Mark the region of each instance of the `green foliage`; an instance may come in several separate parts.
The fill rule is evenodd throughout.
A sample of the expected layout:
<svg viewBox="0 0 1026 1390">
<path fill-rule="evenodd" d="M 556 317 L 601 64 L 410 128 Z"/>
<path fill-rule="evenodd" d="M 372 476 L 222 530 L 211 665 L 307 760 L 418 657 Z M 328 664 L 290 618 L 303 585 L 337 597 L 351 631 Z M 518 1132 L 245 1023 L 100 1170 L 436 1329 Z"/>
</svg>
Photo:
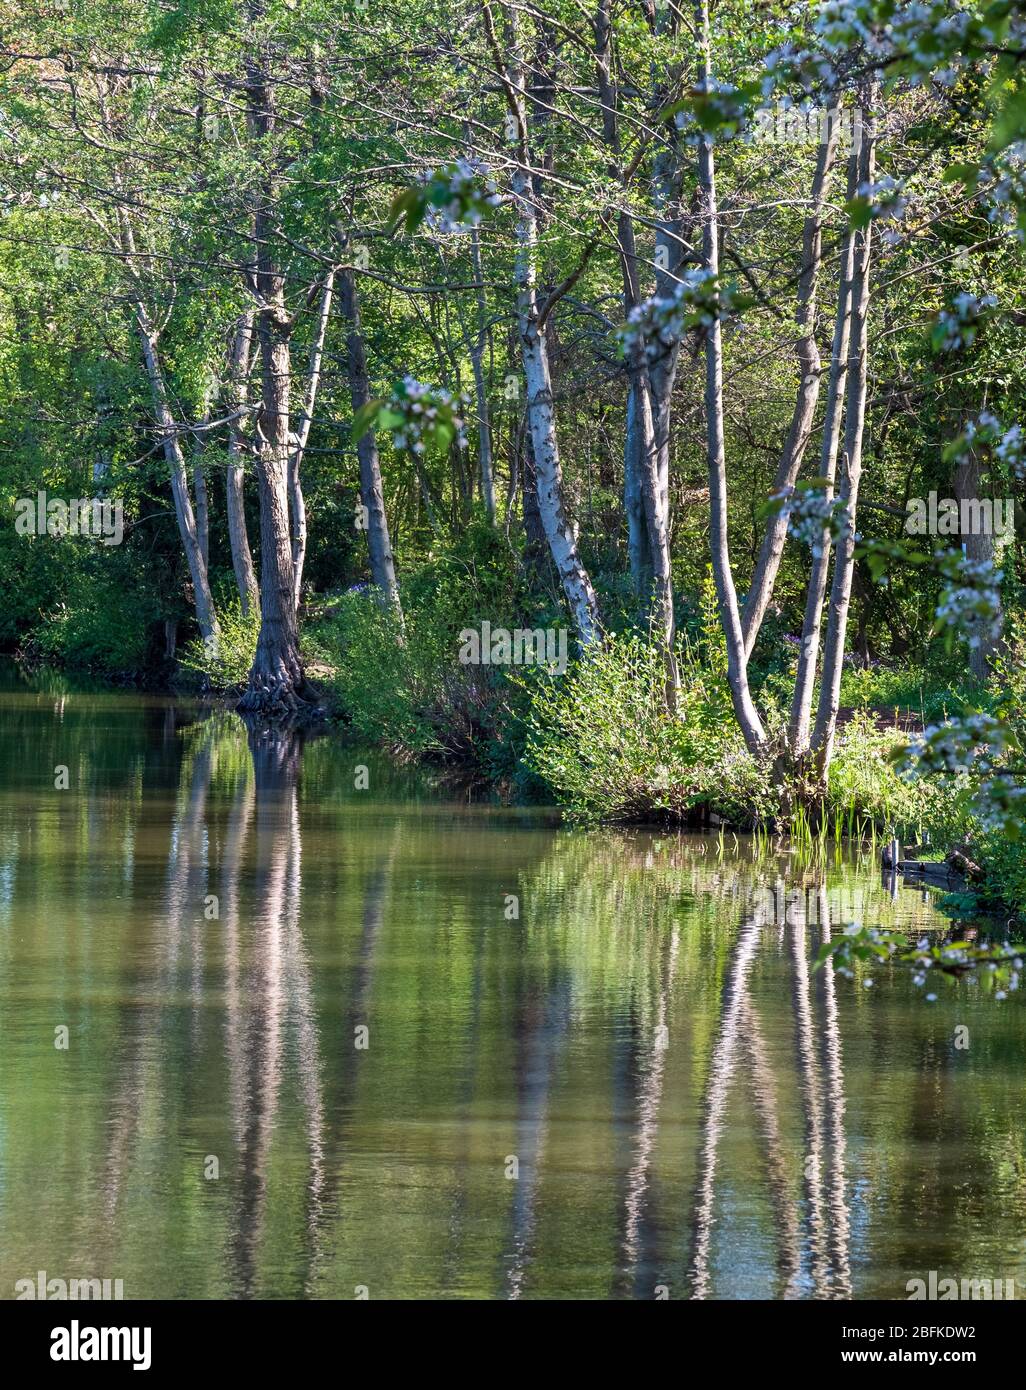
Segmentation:
<svg viewBox="0 0 1026 1390">
<path fill-rule="evenodd" d="M 858 710 L 895 711 L 926 724 L 942 720 L 967 705 L 984 702 L 984 688 L 975 684 L 962 662 L 961 671 L 949 657 L 946 661 L 940 651 L 929 667 L 903 663 L 867 666 L 846 666 L 842 675 L 841 702 Z"/>
<path fill-rule="evenodd" d="M 260 627 L 259 613 L 254 612 L 245 618 L 237 595 L 223 585 L 216 602 L 220 633 L 205 642 L 198 637 L 188 643 L 180 657 L 182 667 L 202 677 L 206 685 L 215 690 L 239 690 L 244 687 L 255 656 Z"/>
<path fill-rule="evenodd" d="M 460 547 L 442 547 L 403 581 L 403 625 L 375 589 L 364 584 L 341 596 L 316 629 L 316 643 L 337 672 L 329 682 L 338 710 L 355 735 L 410 752 L 456 759 L 486 775 L 500 777 L 515 772 L 524 737 L 521 719 L 527 700 L 502 667 L 460 663 L 461 631 L 479 628 L 482 621 L 508 628 L 545 626 L 552 615 L 526 589 L 500 533 L 483 523 L 473 523 Z"/>
<path fill-rule="evenodd" d="M 985 876 L 977 891 L 980 902 L 989 908 L 1004 911 L 1011 909 L 1016 911 L 1020 922 L 1026 921 L 1026 841 L 1021 837 L 1014 839 L 994 830 L 967 836 L 974 841 L 974 849 L 984 868 Z"/>
<path fill-rule="evenodd" d="M 542 680 L 532 686 L 526 762 L 574 817 L 585 820 L 683 818 L 703 805 L 739 824 L 750 824 L 771 814 L 773 802 L 766 773 L 748 754 L 734 725 L 722 718 L 724 690 L 720 671 L 703 667 L 689 650 L 680 648 L 681 692 L 674 714 L 665 710 L 665 667 L 658 647 L 640 635 L 612 636 L 604 647 L 574 665 L 563 680 Z"/>
<path fill-rule="evenodd" d="M 26 649 L 34 659 L 75 669 L 98 672 L 113 676 L 135 676 L 145 669 L 151 624 L 155 614 L 137 595 L 125 589 L 111 574 L 78 572 L 73 575 L 63 597 L 44 614 L 25 642 Z"/>
<path fill-rule="evenodd" d="M 1008 991 L 1018 989 L 1022 967 L 1021 948 L 1005 943 L 999 945 L 966 941 L 934 942 L 924 938 L 911 947 L 903 933 L 853 924 L 841 935 L 825 942 L 820 948 L 814 968 L 819 970 L 830 959 L 841 974 L 854 979 L 855 966 L 901 964 L 912 968 L 914 984 L 922 987 L 939 978 L 952 985 L 967 978 L 980 981 L 1000 1002 Z M 937 998 L 931 986 L 925 996 L 929 1002 Z M 872 985 L 872 977 L 863 974 L 862 984 Z"/>
</svg>

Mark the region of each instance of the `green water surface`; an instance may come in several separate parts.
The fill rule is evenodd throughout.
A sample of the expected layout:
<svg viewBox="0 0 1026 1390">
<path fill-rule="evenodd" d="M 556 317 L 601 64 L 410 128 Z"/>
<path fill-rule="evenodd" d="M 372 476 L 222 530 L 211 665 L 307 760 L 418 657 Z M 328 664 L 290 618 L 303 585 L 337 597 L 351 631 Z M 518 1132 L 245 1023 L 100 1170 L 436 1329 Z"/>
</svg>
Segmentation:
<svg viewBox="0 0 1026 1390">
<path fill-rule="evenodd" d="M 250 740 L 235 716 L 158 697 L 71 690 L 61 678 L 7 678 L 0 694 L 0 1298 L 27 1277 L 122 1279 L 125 1298 L 670 1298 L 905 1297 L 908 1280 L 938 1276 L 1026 1281 L 1026 1014 L 1018 994 L 997 1004 L 981 985 L 959 985 L 929 1004 L 907 974 L 885 969 L 854 981 L 811 968 L 820 942 L 852 919 L 900 927 L 917 936 L 950 928 L 921 893 L 884 884 L 872 856 L 831 858 L 820 867 L 728 837 L 564 829 L 553 812 L 484 806 L 337 738 Z"/>
</svg>

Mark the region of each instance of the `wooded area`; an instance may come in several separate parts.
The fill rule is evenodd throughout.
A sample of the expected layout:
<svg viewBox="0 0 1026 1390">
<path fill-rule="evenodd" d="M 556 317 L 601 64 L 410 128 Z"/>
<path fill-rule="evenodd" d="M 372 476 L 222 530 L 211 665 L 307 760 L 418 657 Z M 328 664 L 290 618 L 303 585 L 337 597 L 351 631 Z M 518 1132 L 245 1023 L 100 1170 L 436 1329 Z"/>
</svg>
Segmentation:
<svg viewBox="0 0 1026 1390">
<path fill-rule="evenodd" d="M 189 0 L 181 4 L 58 1 L 3 10 L 0 104 L 0 500 L 0 644 L 24 659 L 150 682 L 189 679 L 234 694 L 244 716 L 282 721 L 322 709 L 386 747 L 461 762 L 507 790 L 554 796 L 581 818 L 721 817 L 733 824 L 852 834 L 864 827 L 969 850 L 986 868 L 978 892 L 1016 907 L 1026 901 L 1021 823 L 1023 552 L 1016 524 L 1026 465 L 1022 431 L 1026 105 L 1019 64 L 1026 28 L 1020 3 L 675 4 L 673 0 Z M 461 658 L 461 635 L 482 625 L 535 637 L 474 661 Z M 570 667 L 550 671 L 537 638 L 570 628 Z M 121 504 L 124 539 L 97 535 L 95 502 Z"/>
</svg>

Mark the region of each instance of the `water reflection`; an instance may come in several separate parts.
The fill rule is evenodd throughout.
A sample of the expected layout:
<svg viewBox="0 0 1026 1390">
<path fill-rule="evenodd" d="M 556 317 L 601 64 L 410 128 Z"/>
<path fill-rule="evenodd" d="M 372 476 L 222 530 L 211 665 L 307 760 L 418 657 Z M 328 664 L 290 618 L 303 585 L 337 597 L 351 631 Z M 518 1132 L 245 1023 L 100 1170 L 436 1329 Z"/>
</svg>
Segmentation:
<svg viewBox="0 0 1026 1390">
<path fill-rule="evenodd" d="M 1024 1014 L 1017 999 L 998 1010 L 970 987 L 927 1007 L 906 978 L 882 972 L 870 991 L 811 968 L 817 949 L 853 915 L 918 932 L 944 929 L 927 900 L 880 884 L 871 861 L 810 863 L 690 836 L 554 831 L 546 818 L 438 799 L 411 772 L 329 740 L 249 735 L 232 716 L 157 702 L 26 691 L 0 696 L 0 922 L 0 1004 L 9 1060 L 0 1079 L 0 1292 L 35 1269 L 123 1277 L 128 1296 L 441 1297 L 903 1298 L 905 1282 L 930 1270 L 1023 1279 L 1024 1127 L 1018 1096 Z M 950 1042 L 956 1020 L 979 1040 L 964 1056 Z M 53 790 L 51 767 L 73 768 L 71 791 Z M 53 1027 L 70 1024 L 71 1050 L 54 1053 Z M 355 764 L 371 767 L 370 791 L 356 790 Z"/>
</svg>

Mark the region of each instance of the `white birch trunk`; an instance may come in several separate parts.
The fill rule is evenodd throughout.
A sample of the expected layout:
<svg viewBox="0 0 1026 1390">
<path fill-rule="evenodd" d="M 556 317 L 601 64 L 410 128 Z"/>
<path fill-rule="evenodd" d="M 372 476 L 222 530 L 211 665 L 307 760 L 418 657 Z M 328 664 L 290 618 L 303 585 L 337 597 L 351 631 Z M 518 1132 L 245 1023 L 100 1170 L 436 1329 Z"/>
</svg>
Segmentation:
<svg viewBox="0 0 1026 1390">
<path fill-rule="evenodd" d="M 360 473 L 360 493 L 362 506 L 366 508 L 368 547 L 372 581 L 384 596 L 386 603 L 395 610 L 401 626 L 402 613 L 383 492 L 380 464 L 374 431 L 370 430 L 363 435 L 357 445 Z M 347 347 L 347 363 L 351 400 L 354 413 L 371 399 L 354 272 L 343 268 L 340 280 L 340 294 L 342 313 L 348 324 Z"/>
<path fill-rule="evenodd" d="M 799 381 L 791 423 L 773 483 L 774 492 L 794 487 L 813 428 L 819 395 L 822 365 L 815 335 L 818 280 L 822 257 L 822 222 L 824 205 L 830 183 L 838 142 L 837 125 L 832 121 L 829 136 L 820 147 L 812 187 L 809 212 L 803 228 L 803 262 L 799 280 L 796 319 L 798 331 L 797 350 Z M 767 523 L 753 577 L 745 603 L 742 621 L 746 653 L 750 656 L 772 595 L 787 536 L 787 515 L 782 511 L 774 514 Z"/>
<path fill-rule="evenodd" d="M 825 780 L 832 755 L 840 693 L 855 558 L 857 509 L 862 467 L 862 446 L 865 422 L 868 364 L 867 335 L 872 243 L 872 221 L 857 235 L 852 297 L 851 359 L 849 369 L 844 441 L 844 469 L 839 497 L 844 506 L 843 535 L 836 548 L 819 701 L 812 743 L 820 780 Z M 875 120 L 872 108 L 877 100 L 875 88 L 868 99 L 863 128 L 859 184 L 872 183 L 875 170 Z"/>
<path fill-rule="evenodd" d="M 574 530 L 565 509 L 562 474 L 556 429 L 547 339 L 537 294 L 538 211 L 531 179 L 523 67 L 516 62 L 508 78 L 513 113 L 519 127 L 518 154 L 512 177 L 512 191 L 517 214 L 515 273 L 520 351 L 527 392 L 527 412 L 536 474 L 538 506 L 552 558 L 560 578 L 580 642 L 585 649 L 601 639 L 597 601 L 591 582 L 579 554 Z"/>
<path fill-rule="evenodd" d="M 297 612 L 300 604 L 302 584 L 308 540 L 307 513 L 301 479 L 301 468 L 309 438 L 322 372 L 324 347 L 333 298 L 336 271 L 334 267 L 328 272 L 322 287 L 307 373 L 305 394 L 289 459 L 289 490 L 292 531 L 292 554 L 294 577 L 294 599 Z"/>
<path fill-rule="evenodd" d="M 852 286 L 854 270 L 855 236 L 850 229 L 844 239 L 839 271 L 838 294 L 820 457 L 820 474 L 827 482 L 827 497 L 833 498 L 846 388 L 852 311 Z M 832 545 L 830 528 L 824 528 L 820 541 L 820 554 L 813 557 L 804 618 L 795 687 L 789 720 L 788 741 L 792 754 L 800 758 L 808 749 L 812 698 L 819 655 L 822 612 L 825 600 Z M 855 198 L 858 182 L 859 154 L 854 148 L 849 156 L 848 199 Z"/>
<path fill-rule="evenodd" d="M 248 309 L 239 319 L 233 336 L 229 372 L 228 410 L 233 417 L 229 422 L 228 459 L 226 474 L 226 492 L 229 538 L 234 571 L 239 592 L 242 612 L 246 618 L 259 609 L 260 596 L 249 542 L 244 503 L 244 491 L 246 447 L 241 414 L 247 404 L 251 346 L 253 333 L 253 311 Z"/>
<path fill-rule="evenodd" d="M 733 708 L 748 749 L 755 754 L 762 750 L 766 736 L 748 686 L 747 660 L 735 585 L 731 569 L 729 547 L 726 466 L 723 415 L 723 371 L 721 326 L 718 317 L 706 332 L 705 350 L 706 364 L 705 408 L 707 431 L 707 455 L 710 495 L 710 540 L 713 571 L 721 624 L 726 640 L 728 679 Z M 703 225 L 703 257 L 706 268 L 715 275 L 719 275 L 718 210 L 715 180 L 715 163 L 711 136 L 703 134 L 699 144 L 699 176 Z M 700 58 L 700 82 L 706 86 L 711 82 L 709 21 L 707 0 L 697 0 L 695 12 Z"/>
</svg>

